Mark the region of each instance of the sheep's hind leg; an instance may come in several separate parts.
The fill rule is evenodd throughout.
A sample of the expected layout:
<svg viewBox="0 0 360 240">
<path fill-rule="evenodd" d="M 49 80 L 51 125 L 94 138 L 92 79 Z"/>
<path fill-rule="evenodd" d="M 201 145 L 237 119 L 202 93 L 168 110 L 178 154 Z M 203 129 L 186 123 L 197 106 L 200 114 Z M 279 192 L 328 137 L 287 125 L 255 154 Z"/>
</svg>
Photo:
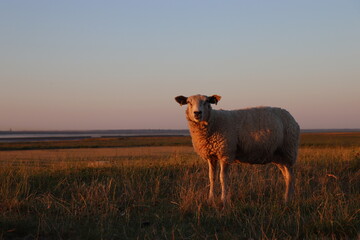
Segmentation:
<svg viewBox="0 0 360 240">
<path fill-rule="evenodd" d="M 210 187 L 209 192 L 208 203 L 211 205 L 215 205 L 214 196 L 214 189 L 215 175 L 217 167 L 217 163 L 216 160 L 212 160 L 210 159 L 208 160 L 209 170 L 209 175 Z"/>
<path fill-rule="evenodd" d="M 220 180 L 222 193 L 221 194 L 221 199 L 223 206 L 224 209 L 226 205 L 227 195 L 227 186 L 228 172 L 229 164 L 225 161 L 220 161 Z"/>
<path fill-rule="evenodd" d="M 294 178 L 293 167 L 291 166 L 280 164 L 276 164 L 277 166 L 281 171 L 283 175 L 285 180 L 286 188 L 284 196 L 285 203 L 289 202 L 292 199 L 294 192 L 295 179 Z"/>
</svg>

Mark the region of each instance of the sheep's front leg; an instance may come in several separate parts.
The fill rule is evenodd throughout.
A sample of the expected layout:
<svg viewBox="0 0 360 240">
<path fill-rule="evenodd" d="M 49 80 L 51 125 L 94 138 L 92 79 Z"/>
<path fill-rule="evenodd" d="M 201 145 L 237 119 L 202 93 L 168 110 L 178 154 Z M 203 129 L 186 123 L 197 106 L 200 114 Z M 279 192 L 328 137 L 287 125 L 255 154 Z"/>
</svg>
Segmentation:
<svg viewBox="0 0 360 240">
<path fill-rule="evenodd" d="M 209 177 L 210 185 L 209 194 L 208 203 L 211 204 L 215 204 L 214 197 L 214 189 L 215 175 L 217 167 L 217 163 L 216 160 L 210 159 L 208 160 L 209 170 Z"/>
<path fill-rule="evenodd" d="M 225 161 L 220 161 L 220 180 L 222 192 L 221 196 L 221 200 L 223 205 L 223 207 L 225 207 L 227 198 L 227 188 L 228 170 L 229 164 Z"/>
</svg>

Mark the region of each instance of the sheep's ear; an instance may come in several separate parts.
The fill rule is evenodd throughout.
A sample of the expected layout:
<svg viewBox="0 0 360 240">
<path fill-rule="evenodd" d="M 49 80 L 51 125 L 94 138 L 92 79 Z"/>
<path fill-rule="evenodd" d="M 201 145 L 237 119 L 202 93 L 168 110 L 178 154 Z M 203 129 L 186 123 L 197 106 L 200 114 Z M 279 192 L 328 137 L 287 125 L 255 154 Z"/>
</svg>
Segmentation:
<svg viewBox="0 0 360 240">
<path fill-rule="evenodd" d="M 209 103 L 213 104 L 217 104 L 220 100 L 221 98 L 222 97 L 218 95 L 214 95 L 209 97 L 208 98 Z"/>
<path fill-rule="evenodd" d="M 179 96 L 175 97 L 176 102 L 178 102 L 182 107 L 182 105 L 186 105 L 187 103 L 187 97 L 182 96 Z"/>
</svg>

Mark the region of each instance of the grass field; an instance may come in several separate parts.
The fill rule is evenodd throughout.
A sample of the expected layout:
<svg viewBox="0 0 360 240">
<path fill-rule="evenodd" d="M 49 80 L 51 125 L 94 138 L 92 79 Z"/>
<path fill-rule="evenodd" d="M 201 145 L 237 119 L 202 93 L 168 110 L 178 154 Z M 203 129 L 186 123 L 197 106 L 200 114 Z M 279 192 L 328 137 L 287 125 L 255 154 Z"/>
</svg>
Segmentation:
<svg viewBox="0 0 360 240">
<path fill-rule="evenodd" d="M 162 137 L 98 139 L 81 140 L 77 141 L 0 144 L 0 239 L 356 239 L 360 237 L 360 133 L 348 133 L 324 134 L 302 134 L 300 151 L 296 169 L 296 199 L 286 207 L 282 202 L 284 183 L 280 171 L 274 166 L 247 165 L 239 164 L 232 166 L 230 173 L 231 194 L 229 208 L 223 211 L 207 205 L 206 201 L 208 190 L 207 164 L 193 152 L 189 137 Z M 216 193 L 219 199 L 220 188 L 217 183 Z"/>
</svg>

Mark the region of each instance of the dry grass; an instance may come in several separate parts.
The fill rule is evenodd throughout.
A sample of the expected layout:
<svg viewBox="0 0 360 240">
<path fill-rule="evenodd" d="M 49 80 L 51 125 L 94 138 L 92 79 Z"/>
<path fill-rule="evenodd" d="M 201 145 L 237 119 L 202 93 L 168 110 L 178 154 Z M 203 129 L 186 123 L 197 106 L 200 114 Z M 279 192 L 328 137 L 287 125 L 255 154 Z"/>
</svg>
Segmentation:
<svg viewBox="0 0 360 240">
<path fill-rule="evenodd" d="M 325 147 L 305 146 L 301 148 L 297 166 L 296 200 L 289 206 L 282 205 L 282 196 L 284 189 L 283 177 L 275 166 L 233 165 L 230 175 L 231 192 L 230 207 L 224 211 L 207 205 L 206 200 L 208 191 L 207 164 L 197 157 L 191 147 L 181 146 L 146 147 L 91 149 L 9 151 L 0 152 L 0 238 L 7 239 L 212 239 L 342 239 L 355 239 L 360 236 L 360 146 L 341 146 Z M 220 193 L 218 184 L 215 192 Z"/>
<path fill-rule="evenodd" d="M 191 140 L 189 136 L 168 136 L 164 137 L 160 136 L 146 136 L 142 137 L 114 137 L 96 138 L 92 138 L 76 140 L 67 140 L 45 141 L 14 142 L 7 143 L 5 142 L 0 142 L 0 151 L 9 150 L 22 150 L 45 149 L 63 149 L 96 148 L 107 148 L 122 147 L 161 146 L 183 146 L 181 145 L 191 146 Z"/>
</svg>

